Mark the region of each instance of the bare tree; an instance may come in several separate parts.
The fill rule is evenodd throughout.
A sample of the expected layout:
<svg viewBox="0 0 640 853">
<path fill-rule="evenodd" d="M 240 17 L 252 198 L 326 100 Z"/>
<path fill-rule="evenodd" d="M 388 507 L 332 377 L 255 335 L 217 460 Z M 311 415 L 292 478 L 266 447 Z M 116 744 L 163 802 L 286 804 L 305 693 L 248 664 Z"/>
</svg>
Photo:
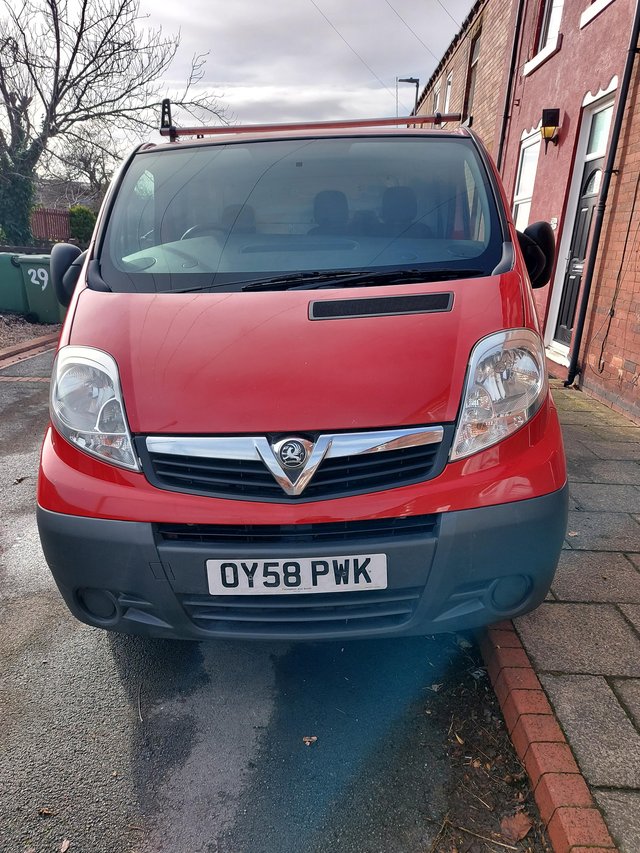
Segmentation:
<svg viewBox="0 0 640 853">
<path fill-rule="evenodd" d="M 54 143 L 41 159 L 38 171 L 41 177 L 39 183 L 39 194 L 43 193 L 50 199 L 55 199 L 56 206 L 67 207 L 79 203 L 86 204 L 95 209 L 99 206 L 105 194 L 118 163 L 124 155 L 127 147 L 124 140 L 116 136 L 104 137 L 99 129 L 88 124 L 80 138 L 73 131 Z"/>
<path fill-rule="evenodd" d="M 30 239 L 29 215 L 33 197 L 35 169 L 55 139 L 86 146 L 94 144 L 96 131 L 102 139 L 113 139 L 116 127 L 139 135 L 156 125 L 162 93 L 160 81 L 174 58 L 180 36 L 165 36 L 161 29 L 144 28 L 138 0 L 11 0 L 0 0 L 0 209 L 0 226 L 9 242 L 20 243 Z M 195 57 L 183 91 L 174 100 L 199 118 L 205 113 L 224 120 L 224 113 L 216 100 L 203 95 L 193 96 L 193 89 L 203 78 L 204 56 Z"/>
</svg>

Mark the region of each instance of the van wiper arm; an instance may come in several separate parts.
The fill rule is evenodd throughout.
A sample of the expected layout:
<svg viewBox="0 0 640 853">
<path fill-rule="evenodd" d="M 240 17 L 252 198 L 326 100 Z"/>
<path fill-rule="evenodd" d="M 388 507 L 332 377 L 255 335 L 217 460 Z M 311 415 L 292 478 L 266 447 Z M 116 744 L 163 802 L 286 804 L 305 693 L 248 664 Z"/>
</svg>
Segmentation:
<svg viewBox="0 0 640 853">
<path fill-rule="evenodd" d="M 185 288 L 164 290 L 158 292 L 179 294 L 195 292 L 204 292 L 227 286 L 238 287 L 242 291 L 255 291 L 315 289 L 345 286 L 371 286 L 383 283 L 433 282 L 486 275 L 485 271 L 477 269 L 442 268 L 425 270 L 416 268 L 397 268 L 399 269 L 370 271 L 361 270 L 315 271 L 293 273 L 281 276 L 232 282 L 217 285 L 213 284 Z"/>
<path fill-rule="evenodd" d="M 316 289 L 345 286 L 349 287 L 372 286 L 384 283 L 433 282 L 481 276 L 485 274 L 483 270 L 476 269 L 442 268 L 425 270 L 416 268 L 402 268 L 391 270 L 365 271 L 334 273 L 299 274 L 276 279 L 259 281 L 245 285 L 241 290 L 291 290 Z"/>
<path fill-rule="evenodd" d="M 280 276 L 261 279 L 246 282 L 242 282 L 241 291 L 268 290 L 282 290 L 295 289 L 299 286 L 303 287 L 314 286 L 315 282 L 323 283 L 350 280 L 354 277 L 358 277 L 366 274 L 361 270 L 334 270 L 332 271 L 318 271 L 298 272 Z"/>
<path fill-rule="evenodd" d="M 177 294 L 206 291 L 227 286 L 239 287 L 243 291 L 267 289 L 268 290 L 289 289 L 290 285 L 310 280 L 319 281 L 340 279 L 340 278 L 354 275 L 354 270 L 334 271 L 327 272 L 317 271 L 299 272 L 273 277 L 268 277 L 260 279 L 247 279 L 239 281 L 232 281 L 219 284 L 212 284 L 159 291 L 163 293 L 173 293 Z M 362 273 L 358 270 L 357 275 Z"/>
</svg>

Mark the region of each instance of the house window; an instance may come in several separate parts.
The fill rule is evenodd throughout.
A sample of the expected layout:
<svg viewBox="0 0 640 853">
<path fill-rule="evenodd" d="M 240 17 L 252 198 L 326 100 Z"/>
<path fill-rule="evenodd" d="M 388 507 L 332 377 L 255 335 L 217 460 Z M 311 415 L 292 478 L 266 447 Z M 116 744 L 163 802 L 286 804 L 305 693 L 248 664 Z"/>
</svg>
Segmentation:
<svg viewBox="0 0 640 853">
<path fill-rule="evenodd" d="M 539 53 L 551 45 L 555 45 L 559 32 L 564 0 L 544 0 L 540 21 L 540 29 L 537 48 Z"/>
<path fill-rule="evenodd" d="M 465 117 L 469 117 L 472 113 L 476 82 L 480 49 L 480 32 L 472 40 L 470 49 L 465 102 L 464 113 Z"/>
<path fill-rule="evenodd" d="M 521 146 L 513 207 L 513 218 L 517 230 L 523 231 L 528 225 L 541 140 L 537 132 L 523 141 Z"/>
<path fill-rule="evenodd" d="M 606 152 L 610 125 L 613 112 L 613 105 L 611 104 L 600 110 L 593 115 L 587 148 L 587 159 L 602 157 Z"/>
<path fill-rule="evenodd" d="M 433 98 L 433 113 L 435 114 L 438 110 L 440 98 L 441 82 L 439 81 L 434 91 Z"/>
<path fill-rule="evenodd" d="M 449 73 L 446 79 L 445 90 L 445 97 L 443 111 L 446 115 L 449 111 L 450 107 L 450 101 L 452 86 L 452 73 Z"/>
</svg>

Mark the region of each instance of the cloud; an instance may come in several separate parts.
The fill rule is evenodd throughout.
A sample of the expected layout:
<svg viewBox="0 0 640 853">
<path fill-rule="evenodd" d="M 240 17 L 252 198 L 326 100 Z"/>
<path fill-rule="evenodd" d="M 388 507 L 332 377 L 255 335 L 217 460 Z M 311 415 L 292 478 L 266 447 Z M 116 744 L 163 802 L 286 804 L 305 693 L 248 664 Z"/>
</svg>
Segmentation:
<svg viewBox="0 0 640 853">
<path fill-rule="evenodd" d="M 424 84 L 458 28 L 436 0 L 340 0 L 314 0 L 341 35 L 337 34 L 310 0 L 279 0 L 268 4 L 261 0 L 184 0 L 175 4 L 159 4 L 157 0 L 143 0 L 142 7 L 149 15 L 147 24 L 172 32 L 181 31 L 181 47 L 171 70 L 171 77 L 181 82 L 187 77 L 191 56 L 209 51 L 204 83 L 209 91 L 218 95 L 235 119 L 243 123 L 395 115 L 396 106 L 396 77 L 417 76 Z M 461 22 L 471 5 L 471 0 L 443 0 L 454 19 Z M 400 114 L 411 110 L 415 93 L 413 85 L 399 84 Z"/>
</svg>

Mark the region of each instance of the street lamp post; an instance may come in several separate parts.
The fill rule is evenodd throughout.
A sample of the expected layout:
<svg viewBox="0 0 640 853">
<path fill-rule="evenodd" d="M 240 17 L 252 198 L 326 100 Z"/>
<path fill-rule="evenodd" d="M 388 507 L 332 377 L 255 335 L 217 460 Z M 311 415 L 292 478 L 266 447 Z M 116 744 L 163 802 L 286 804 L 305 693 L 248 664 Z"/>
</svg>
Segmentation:
<svg viewBox="0 0 640 853">
<path fill-rule="evenodd" d="M 397 93 L 397 84 L 400 82 L 414 84 L 416 87 L 415 97 L 414 114 L 417 114 L 418 101 L 419 87 L 419 78 L 411 77 L 406 78 L 396 78 L 396 116 L 398 115 L 398 111 L 397 104 L 398 100 Z"/>
</svg>

